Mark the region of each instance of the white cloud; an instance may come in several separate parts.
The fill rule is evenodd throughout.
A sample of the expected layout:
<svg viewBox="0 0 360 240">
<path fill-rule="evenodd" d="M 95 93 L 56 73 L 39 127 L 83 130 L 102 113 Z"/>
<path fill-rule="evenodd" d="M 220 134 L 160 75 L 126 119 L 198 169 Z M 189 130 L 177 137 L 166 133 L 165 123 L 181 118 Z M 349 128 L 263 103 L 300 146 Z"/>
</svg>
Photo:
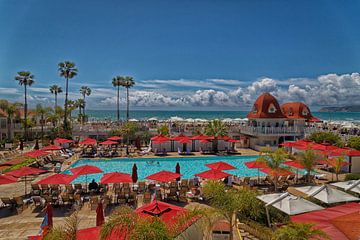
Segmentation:
<svg viewBox="0 0 360 240">
<path fill-rule="evenodd" d="M 154 80 L 140 81 L 136 83 L 135 87 L 130 90 L 130 102 L 132 106 L 145 107 L 206 107 L 210 106 L 219 107 L 235 107 L 240 108 L 249 107 L 262 92 L 269 92 L 275 95 L 278 99 L 280 103 L 291 101 L 301 101 L 313 106 L 336 105 L 360 104 L 360 74 L 356 73 L 337 75 L 339 74 L 330 73 L 313 79 L 307 78 L 294 78 L 281 80 L 264 77 L 244 86 L 244 82 L 239 80 L 215 79 L 211 79 L 195 81 L 183 79 L 175 80 Z M 113 108 L 116 104 L 116 88 L 110 87 L 106 88 L 104 87 L 92 88 L 92 93 L 87 99 L 87 107 L 91 109 L 108 109 Z M 49 93 L 47 88 L 37 87 L 38 88 L 31 87 L 29 93 L 29 103 L 34 106 L 38 102 L 46 104 L 53 104 L 54 96 Z M 12 99 L 19 101 L 23 101 L 23 96 L 22 89 L 18 88 L 10 88 L 0 87 L 0 93 L 7 97 L 12 95 Z M 82 97 L 78 91 L 69 92 L 69 99 L 76 99 Z M 125 90 L 122 87 L 120 95 L 121 99 L 121 104 L 124 105 L 126 100 Z M 58 95 L 59 102 L 63 102 L 65 93 Z"/>
</svg>

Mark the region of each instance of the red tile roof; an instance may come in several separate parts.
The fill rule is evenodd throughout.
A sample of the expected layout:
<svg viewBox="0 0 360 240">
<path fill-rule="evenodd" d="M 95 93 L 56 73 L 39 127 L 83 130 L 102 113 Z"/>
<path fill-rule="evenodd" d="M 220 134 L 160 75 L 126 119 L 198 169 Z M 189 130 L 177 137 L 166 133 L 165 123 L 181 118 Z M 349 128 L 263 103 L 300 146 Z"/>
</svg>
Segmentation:
<svg viewBox="0 0 360 240">
<path fill-rule="evenodd" d="M 251 119 L 262 118 L 286 118 L 286 117 L 282 112 L 279 104 L 276 98 L 269 93 L 264 93 L 258 97 L 253 106 L 252 110 L 248 113 L 247 118 Z"/>
<path fill-rule="evenodd" d="M 284 115 L 288 118 L 293 119 L 302 119 L 309 120 L 313 118 L 313 117 L 310 110 L 308 106 L 301 102 L 290 102 L 282 105 L 281 106 L 282 111 Z"/>
</svg>

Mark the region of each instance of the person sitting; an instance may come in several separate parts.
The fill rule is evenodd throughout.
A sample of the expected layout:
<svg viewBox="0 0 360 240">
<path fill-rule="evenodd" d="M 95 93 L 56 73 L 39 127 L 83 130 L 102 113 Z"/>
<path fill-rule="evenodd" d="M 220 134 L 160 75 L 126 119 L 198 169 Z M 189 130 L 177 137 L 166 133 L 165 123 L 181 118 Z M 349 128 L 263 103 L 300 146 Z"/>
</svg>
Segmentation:
<svg viewBox="0 0 360 240">
<path fill-rule="evenodd" d="M 89 182 L 89 189 L 90 191 L 93 190 L 97 191 L 99 186 L 98 185 L 95 181 L 95 180 L 94 178 L 90 184 Z"/>
</svg>

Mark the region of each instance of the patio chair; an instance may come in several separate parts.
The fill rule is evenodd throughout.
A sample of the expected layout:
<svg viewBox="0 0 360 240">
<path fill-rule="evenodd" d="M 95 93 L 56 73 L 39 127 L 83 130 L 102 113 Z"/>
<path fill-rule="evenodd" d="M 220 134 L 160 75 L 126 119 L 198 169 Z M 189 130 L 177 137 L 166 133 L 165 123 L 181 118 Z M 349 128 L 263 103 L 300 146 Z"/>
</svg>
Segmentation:
<svg viewBox="0 0 360 240">
<path fill-rule="evenodd" d="M 38 184 L 31 184 L 31 190 L 32 188 L 31 193 L 31 195 L 34 196 L 39 196 L 41 192 L 41 190 Z"/>
<path fill-rule="evenodd" d="M 68 194 L 65 194 L 61 196 L 61 202 L 60 200 L 61 205 L 60 203 L 61 206 L 65 206 L 67 207 L 72 204 L 72 202 L 74 201 L 70 200 L 70 198 Z"/>
<path fill-rule="evenodd" d="M 187 203 L 188 201 L 186 194 L 187 194 L 187 190 L 183 189 L 180 189 L 179 193 L 179 197 L 178 198 L 180 202 L 184 202 Z"/>
<path fill-rule="evenodd" d="M 179 201 L 178 192 L 177 194 L 177 189 L 172 187 L 171 186 L 169 194 L 167 195 L 167 199 L 173 199 Z"/>
<path fill-rule="evenodd" d="M 194 179 L 189 179 L 188 185 L 189 189 L 196 187 L 195 186 L 195 184 Z"/>
<path fill-rule="evenodd" d="M 65 185 L 65 190 L 67 193 L 71 193 L 70 194 L 75 192 L 75 191 L 72 184 L 67 184 L 69 185 Z"/>
<path fill-rule="evenodd" d="M 120 204 L 125 204 L 127 201 L 125 194 L 120 194 L 118 195 L 117 196 L 117 203 Z"/>
<path fill-rule="evenodd" d="M 104 207 L 104 209 L 108 208 L 106 207 L 112 204 L 112 196 L 107 195 L 103 195 L 101 199 L 103 203 Z"/>
<path fill-rule="evenodd" d="M 286 178 L 286 182 L 290 185 L 290 184 L 294 184 L 295 182 L 295 175 L 290 175 Z"/>
<path fill-rule="evenodd" d="M 43 205 L 43 199 L 39 196 L 33 196 L 31 197 L 35 207 L 40 206 L 42 207 Z"/>
<path fill-rule="evenodd" d="M 42 194 L 46 195 L 49 194 L 50 190 L 49 186 L 46 184 L 41 184 L 41 190 Z"/>
<path fill-rule="evenodd" d="M 138 185 L 138 192 L 140 193 L 145 192 L 146 188 L 146 186 L 145 182 L 139 182 Z"/>
<path fill-rule="evenodd" d="M 81 209 L 82 205 L 83 207 L 83 202 L 80 194 L 75 194 L 74 197 L 74 202 L 76 205 L 77 206 Z"/>
<path fill-rule="evenodd" d="M 186 187 L 188 187 L 188 179 L 182 179 L 180 184 L 181 188 Z"/>
<path fill-rule="evenodd" d="M 22 197 L 20 196 L 18 197 L 14 197 L 14 201 L 16 202 L 16 208 L 18 213 L 22 212 L 24 208 L 24 202 Z"/>
<path fill-rule="evenodd" d="M 59 185 L 57 184 L 52 184 L 51 183 L 50 188 L 52 195 L 58 195 L 60 190 L 59 189 Z"/>
<path fill-rule="evenodd" d="M 90 208 L 91 210 L 95 210 L 97 207 L 99 200 L 97 196 L 94 196 L 90 198 Z"/>
<path fill-rule="evenodd" d="M 82 188 L 82 184 L 78 183 L 74 185 L 75 191 L 77 193 L 78 193 L 82 194 L 84 191 L 83 186 Z"/>
<path fill-rule="evenodd" d="M 150 203 L 151 201 L 151 193 L 150 192 L 146 192 L 145 191 L 144 196 L 143 202 L 146 203 Z"/>
<path fill-rule="evenodd" d="M 171 187 L 177 188 L 178 186 L 178 182 L 174 181 L 173 180 L 170 184 L 170 188 Z"/>
<path fill-rule="evenodd" d="M 137 205 L 137 194 L 135 192 L 131 192 L 128 198 L 128 204 L 132 205 L 136 207 Z"/>
<path fill-rule="evenodd" d="M 0 199 L 2 203 L 2 207 L 9 207 L 13 208 L 16 207 L 16 201 L 13 199 L 7 198 L 9 197 L 3 197 L 5 198 L 0 198 Z"/>
</svg>

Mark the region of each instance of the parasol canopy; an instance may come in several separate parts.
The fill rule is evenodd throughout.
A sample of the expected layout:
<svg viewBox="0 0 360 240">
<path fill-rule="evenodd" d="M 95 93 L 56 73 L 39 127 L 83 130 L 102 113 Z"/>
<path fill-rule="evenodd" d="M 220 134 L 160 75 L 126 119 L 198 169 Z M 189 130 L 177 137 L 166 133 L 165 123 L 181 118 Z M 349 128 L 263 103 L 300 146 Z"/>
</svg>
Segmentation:
<svg viewBox="0 0 360 240">
<path fill-rule="evenodd" d="M 217 162 L 204 165 L 212 169 L 221 170 L 231 170 L 236 169 L 235 167 L 225 162 L 221 161 Z"/>
<path fill-rule="evenodd" d="M 100 143 L 100 145 L 116 145 L 120 143 L 114 141 L 108 140 L 105 141 Z"/>
<path fill-rule="evenodd" d="M 105 184 L 120 183 L 130 183 L 132 182 L 132 178 L 130 174 L 118 172 L 115 172 L 111 173 L 107 173 L 103 175 L 100 181 L 101 184 Z"/>
<path fill-rule="evenodd" d="M 8 184 L 17 182 L 17 178 L 16 178 L 12 176 L 4 175 L 0 175 L 0 185 Z"/>
<path fill-rule="evenodd" d="M 23 156 L 33 158 L 35 158 L 48 155 L 51 153 L 40 150 L 35 150 L 33 151 L 28 152 L 24 154 L 23 155 Z"/>
<path fill-rule="evenodd" d="M 66 185 L 71 183 L 71 182 L 77 177 L 73 175 L 63 174 L 59 173 L 61 174 L 55 174 L 45 178 L 37 182 L 37 184 L 55 184 Z"/>
<path fill-rule="evenodd" d="M 210 169 L 212 170 L 205 171 L 194 175 L 196 176 L 207 179 L 216 180 L 228 177 L 229 176 L 231 176 L 231 174 L 223 172 L 219 170 L 214 169 Z"/>
<path fill-rule="evenodd" d="M 6 175 L 10 175 L 16 177 L 21 177 L 31 175 L 38 174 L 46 172 L 45 170 L 42 170 L 35 168 L 25 166 L 19 169 L 11 171 L 6 173 Z"/>
<path fill-rule="evenodd" d="M 89 138 L 87 138 L 81 142 L 78 143 L 81 145 L 96 145 L 97 141 L 95 139 Z"/>
<path fill-rule="evenodd" d="M 106 139 L 112 141 L 117 141 L 123 139 L 121 136 L 113 136 Z"/>
<path fill-rule="evenodd" d="M 294 173 L 285 169 L 281 168 L 276 169 L 266 168 L 261 168 L 260 171 L 267 174 L 271 176 L 282 176 L 293 175 Z"/>
<path fill-rule="evenodd" d="M 159 172 L 148 176 L 147 175 L 146 179 L 151 180 L 157 181 L 160 182 L 170 182 L 182 176 L 182 174 L 180 174 L 168 171 L 163 170 Z"/>
<path fill-rule="evenodd" d="M 92 174 L 104 172 L 101 169 L 95 166 L 89 165 L 83 165 L 85 166 L 81 166 L 74 168 L 70 169 L 70 170 L 73 174 L 77 176 L 82 175 Z"/>
</svg>

